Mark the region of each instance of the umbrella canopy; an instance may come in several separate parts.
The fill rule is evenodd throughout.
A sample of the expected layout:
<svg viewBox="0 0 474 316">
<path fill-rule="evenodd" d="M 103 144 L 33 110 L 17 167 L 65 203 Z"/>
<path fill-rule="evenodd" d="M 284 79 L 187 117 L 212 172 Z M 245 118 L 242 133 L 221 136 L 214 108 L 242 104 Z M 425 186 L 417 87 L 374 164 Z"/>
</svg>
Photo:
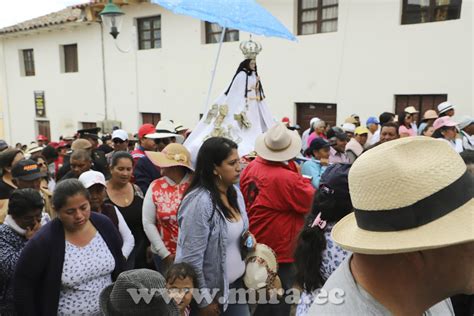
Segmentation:
<svg viewBox="0 0 474 316">
<path fill-rule="evenodd" d="M 296 40 L 295 36 L 280 22 L 269 12 L 264 8 L 253 0 L 151 0 L 152 3 L 158 4 L 175 13 L 186 15 L 202 20 L 218 24 L 222 27 L 236 29 L 258 35 L 273 37 L 278 37 L 290 40 Z"/>
</svg>

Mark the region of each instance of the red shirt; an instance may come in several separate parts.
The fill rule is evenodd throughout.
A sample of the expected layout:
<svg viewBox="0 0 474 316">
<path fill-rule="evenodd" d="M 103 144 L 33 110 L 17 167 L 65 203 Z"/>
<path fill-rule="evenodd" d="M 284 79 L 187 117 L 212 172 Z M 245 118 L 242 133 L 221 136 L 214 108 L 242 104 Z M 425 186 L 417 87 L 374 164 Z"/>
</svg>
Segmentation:
<svg viewBox="0 0 474 316">
<path fill-rule="evenodd" d="M 276 252 L 278 263 L 290 263 L 294 261 L 293 254 L 297 237 L 304 223 L 305 214 L 310 211 L 315 190 L 309 180 L 304 178 L 297 172 L 291 161 L 288 166 L 282 163 L 266 161 L 259 156 L 247 166 L 242 173 L 240 184 L 245 201 L 249 219 L 250 230 L 255 236 L 258 243 L 266 244 Z"/>
</svg>

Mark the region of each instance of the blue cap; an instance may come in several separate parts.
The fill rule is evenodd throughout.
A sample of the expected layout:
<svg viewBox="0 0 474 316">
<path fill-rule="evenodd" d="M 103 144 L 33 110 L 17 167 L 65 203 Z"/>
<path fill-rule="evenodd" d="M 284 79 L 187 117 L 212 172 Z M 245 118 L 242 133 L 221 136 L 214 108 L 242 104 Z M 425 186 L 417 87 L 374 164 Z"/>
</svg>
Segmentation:
<svg viewBox="0 0 474 316">
<path fill-rule="evenodd" d="M 369 117 L 367 120 L 366 124 L 367 126 L 371 124 L 378 124 L 376 125 L 380 124 L 379 120 L 375 117 Z"/>
</svg>

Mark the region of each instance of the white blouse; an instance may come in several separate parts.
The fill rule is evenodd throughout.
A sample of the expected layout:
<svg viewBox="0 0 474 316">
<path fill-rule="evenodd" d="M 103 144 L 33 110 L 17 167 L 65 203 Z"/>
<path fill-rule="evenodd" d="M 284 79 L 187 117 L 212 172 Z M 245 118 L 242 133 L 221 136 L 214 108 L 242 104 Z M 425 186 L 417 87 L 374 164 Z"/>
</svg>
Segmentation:
<svg viewBox="0 0 474 316">
<path fill-rule="evenodd" d="M 61 285 L 59 302 L 58 307 L 58 315 L 101 315 L 99 305 L 99 295 L 104 288 L 112 283 L 112 277 L 111 275 L 115 268 L 115 260 L 108 247 L 98 231 L 94 237 L 85 247 L 78 247 L 67 241 L 65 247 L 65 254 L 61 279 Z"/>
</svg>

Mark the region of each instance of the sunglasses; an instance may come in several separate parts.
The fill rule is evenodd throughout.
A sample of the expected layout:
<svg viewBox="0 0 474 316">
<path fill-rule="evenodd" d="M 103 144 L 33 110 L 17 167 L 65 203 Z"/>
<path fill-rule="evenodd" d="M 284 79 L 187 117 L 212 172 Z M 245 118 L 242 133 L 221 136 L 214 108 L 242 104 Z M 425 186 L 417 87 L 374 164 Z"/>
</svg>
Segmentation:
<svg viewBox="0 0 474 316">
<path fill-rule="evenodd" d="M 121 144 L 125 142 L 124 140 L 118 139 L 113 139 L 113 141 L 112 139 L 113 143 L 117 144 Z"/>
<path fill-rule="evenodd" d="M 171 142 L 170 138 L 160 138 L 162 139 L 157 139 L 153 140 L 155 141 L 155 144 L 162 144 L 167 145 L 171 143 Z"/>
</svg>

